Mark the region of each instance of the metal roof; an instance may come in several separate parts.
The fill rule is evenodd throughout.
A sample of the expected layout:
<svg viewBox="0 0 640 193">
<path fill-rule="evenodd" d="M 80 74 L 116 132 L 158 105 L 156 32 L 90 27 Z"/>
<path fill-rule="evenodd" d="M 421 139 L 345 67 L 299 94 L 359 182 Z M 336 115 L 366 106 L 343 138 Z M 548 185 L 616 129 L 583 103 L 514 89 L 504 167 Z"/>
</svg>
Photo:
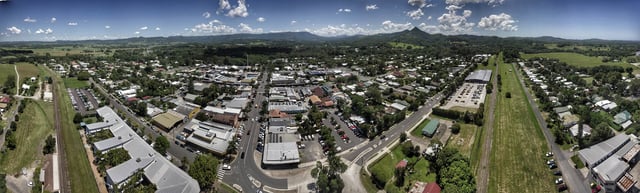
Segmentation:
<svg viewBox="0 0 640 193">
<path fill-rule="evenodd" d="M 422 129 L 423 135 L 425 132 L 429 135 L 433 135 L 437 129 L 439 124 L 439 120 L 435 119 L 433 120 L 432 120 L 426 125 Z"/>
<path fill-rule="evenodd" d="M 298 150 L 296 142 L 285 142 L 283 143 L 266 143 L 264 148 L 263 163 L 266 164 L 288 164 L 299 163 L 300 159 Z"/>
<path fill-rule="evenodd" d="M 611 182 L 615 181 L 621 177 L 626 171 L 629 167 L 629 164 L 621 160 L 619 156 L 615 155 L 610 157 L 600 164 L 594 168 L 593 169 L 593 170 L 600 178 L 606 182 Z"/>
<path fill-rule="evenodd" d="M 578 153 L 583 160 L 589 167 L 593 167 L 598 163 L 602 161 L 612 154 L 621 147 L 629 141 L 629 137 L 625 134 L 621 134 L 613 137 L 590 147 L 580 150 Z"/>
<path fill-rule="evenodd" d="M 474 81 L 478 81 L 489 82 L 491 78 L 491 75 L 492 71 L 490 70 L 476 70 L 468 75 L 465 79 L 465 81 L 470 81 L 470 80 Z"/>
</svg>

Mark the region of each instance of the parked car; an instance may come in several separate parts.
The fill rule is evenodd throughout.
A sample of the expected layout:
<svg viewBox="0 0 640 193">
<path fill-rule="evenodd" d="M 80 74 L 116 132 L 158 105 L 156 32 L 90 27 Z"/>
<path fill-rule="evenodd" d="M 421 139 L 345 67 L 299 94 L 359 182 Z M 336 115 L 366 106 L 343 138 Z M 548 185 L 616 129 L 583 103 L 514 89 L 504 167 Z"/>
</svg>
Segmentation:
<svg viewBox="0 0 640 193">
<path fill-rule="evenodd" d="M 557 188 L 559 192 L 560 192 L 564 191 L 568 189 L 566 185 L 567 184 L 560 184 L 556 186 L 558 187 Z"/>
<path fill-rule="evenodd" d="M 553 156 L 553 153 L 552 152 L 548 152 L 544 155 L 547 157 L 549 157 Z"/>
<path fill-rule="evenodd" d="M 231 170 L 231 166 L 227 164 L 224 164 L 222 168 L 224 170 Z"/>
<path fill-rule="evenodd" d="M 555 164 L 555 160 L 554 159 L 550 159 L 552 160 L 548 160 L 547 163 L 546 161 L 547 165 Z"/>
<path fill-rule="evenodd" d="M 561 174 L 563 173 L 559 170 L 555 170 L 553 174 L 557 176 L 563 175 Z"/>
<path fill-rule="evenodd" d="M 556 185 L 557 184 L 561 184 L 564 183 L 563 179 L 561 178 L 559 178 L 555 180 Z"/>
<path fill-rule="evenodd" d="M 245 155 L 245 152 L 242 152 L 241 155 L 241 159 L 244 159 Z"/>
<path fill-rule="evenodd" d="M 554 169 L 558 167 L 557 166 L 556 164 L 550 164 L 549 167 L 550 169 Z"/>
</svg>

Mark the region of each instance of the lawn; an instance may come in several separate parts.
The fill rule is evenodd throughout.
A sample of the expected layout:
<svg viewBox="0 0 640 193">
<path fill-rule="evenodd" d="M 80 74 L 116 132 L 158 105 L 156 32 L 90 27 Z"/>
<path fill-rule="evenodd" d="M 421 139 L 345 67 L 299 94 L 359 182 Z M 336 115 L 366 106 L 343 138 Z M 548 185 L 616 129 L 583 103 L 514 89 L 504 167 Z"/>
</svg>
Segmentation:
<svg viewBox="0 0 640 193">
<path fill-rule="evenodd" d="M 602 62 L 602 58 L 583 55 L 582 54 L 565 52 L 554 52 L 550 53 L 526 54 L 521 54 L 522 58 L 527 59 L 535 57 L 551 58 L 555 58 L 570 65 L 580 67 L 593 67 L 603 65 L 620 66 L 625 68 L 632 67 L 634 71 L 638 71 L 638 68 L 628 63 L 624 62 L 608 62 L 606 63 Z"/>
<path fill-rule="evenodd" d="M 385 191 L 390 193 L 395 192 L 404 192 L 404 188 L 396 187 L 394 184 L 393 177 L 396 164 L 403 159 L 407 159 L 410 163 L 414 163 L 417 161 L 416 165 L 414 167 L 414 173 L 407 171 L 407 175 L 405 179 L 405 182 L 403 187 L 410 186 L 416 181 L 429 182 L 434 182 L 436 179 L 436 174 L 429 171 L 429 161 L 424 159 L 419 156 L 415 157 L 407 157 L 402 153 L 400 144 L 392 149 L 390 154 L 386 154 L 383 158 L 379 160 L 368 169 L 372 173 L 376 173 L 383 176 L 383 179 L 386 179 L 387 182 L 385 187 Z"/>
<path fill-rule="evenodd" d="M 550 173 L 545 163 L 545 158 L 543 154 L 548 151 L 548 146 L 524 94 L 524 90 L 521 86 L 516 76 L 516 71 L 511 64 L 505 64 L 498 58 L 503 85 L 501 94 L 499 93 L 496 106 L 493 135 L 490 169 L 489 187 L 488 192 L 496 192 L 503 193 L 512 192 L 533 193 L 554 191 L 553 177 Z M 510 92 L 512 97 L 508 98 L 504 97 L 506 92 Z"/>
<path fill-rule="evenodd" d="M 59 109 L 57 109 L 61 116 L 59 121 L 61 122 L 64 147 L 64 152 L 65 150 L 68 172 L 68 176 L 70 179 L 72 192 L 77 193 L 83 193 L 98 192 L 97 187 L 90 165 L 89 161 L 86 155 L 84 146 L 79 133 L 76 128 L 76 126 L 73 122 L 73 117 L 75 114 L 70 99 L 61 79 L 59 76 L 55 75 L 53 77 L 55 81 L 53 85 L 58 95 Z M 50 74 L 56 74 L 50 71 Z"/>
<path fill-rule="evenodd" d="M 89 86 L 89 85 L 88 81 L 81 81 L 76 79 L 78 78 L 74 77 L 72 78 L 63 78 L 65 87 L 68 88 L 85 88 Z"/>
<path fill-rule="evenodd" d="M 575 165 L 576 168 L 580 169 L 585 167 L 585 166 L 581 159 L 577 156 L 579 155 L 575 155 L 571 157 L 571 159 Z"/>
<path fill-rule="evenodd" d="M 468 157 L 470 157 L 472 147 L 475 142 L 476 136 L 476 132 L 479 128 L 475 125 L 471 124 L 460 124 L 461 126 L 460 133 L 452 135 L 451 136 L 449 140 L 447 145 L 448 147 L 452 147 L 458 149 L 460 153 Z"/>
<path fill-rule="evenodd" d="M 423 137 L 422 132 L 422 128 L 424 128 L 430 121 L 430 119 L 426 118 L 428 119 L 425 119 L 417 126 L 411 131 L 411 135 L 418 137 Z"/>
<path fill-rule="evenodd" d="M 51 103 L 37 102 L 33 101 L 25 103 L 26 99 L 22 101 L 26 104 L 24 111 L 20 116 L 20 119 L 17 123 L 17 129 L 14 134 L 17 144 L 17 148 L 13 150 L 8 150 L 3 159 L 1 165 L 3 172 L 9 174 L 15 174 L 20 172 L 21 168 L 26 167 L 28 168 L 35 160 L 43 160 L 42 149 L 46 137 L 54 132 L 53 127 L 53 108 Z"/>
<path fill-rule="evenodd" d="M 15 72 L 14 67 L 16 65 L 8 64 L 0 64 L 0 72 L 3 72 L 1 73 L 0 74 L 0 87 L 4 86 L 4 84 L 8 76 L 13 75 L 15 76 Z"/>
</svg>

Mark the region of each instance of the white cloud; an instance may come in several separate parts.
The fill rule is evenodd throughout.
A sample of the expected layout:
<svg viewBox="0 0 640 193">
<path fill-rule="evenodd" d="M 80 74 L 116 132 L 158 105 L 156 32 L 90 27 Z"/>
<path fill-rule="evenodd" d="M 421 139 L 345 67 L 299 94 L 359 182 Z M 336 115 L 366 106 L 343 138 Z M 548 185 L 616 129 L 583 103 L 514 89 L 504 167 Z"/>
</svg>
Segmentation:
<svg viewBox="0 0 640 193">
<path fill-rule="evenodd" d="M 393 23 L 393 22 L 389 20 L 385 20 L 387 21 L 382 22 L 382 29 L 387 32 L 393 32 L 405 30 L 409 29 L 412 27 L 411 23 L 408 23 L 408 22 L 404 24 L 398 23 Z"/>
<path fill-rule="evenodd" d="M 149 28 L 146 26 L 144 26 L 139 29 L 141 30 L 147 30 Z"/>
<path fill-rule="evenodd" d="M 192 32 L 203 33 L 210 33 L 225 34 L 234 33 L 237 31 L 234 28 L 226 25 L 223 25 L 220 21 L 216 20 L 214 20 L 207 23 L 203 23 L 196 25 L 192 28 L 191 29 Z"/>
<path fill-rule="evenodd" d="M 342 9 L 338 9 L 338 12 L 343 12 L 350 13 L 351 11 L 351 9 L 346 8 L 348 9 L 344 9 L 340 8 Z"/>
<path fill-rule="evenodd" d="M 298 22 L 295 20 L 293 20 L 289 23 L 292 25 L 296 24 Z"/>
<path fill-rule="evenodd" d="M 133 33 L 137 35 L 141 33 L 139 31 L 135 31 L 137 32 L 135 32 Z"/>
<path fill-rule="evenodd" d="M 265 18 L 261 17 L 257 18 L 257 21 L 260 22 L 264 22 L 267 20 Z"/>
<path fill-rule="evenodd" d="M 39 29 L 34 33 L 39 34 L 49 34 L 53 33 L 53 30 L 49 28 L 45 29 L 47 30 Z"/>
<path fill-rule="evenodd" d="M 427 19 L 427 20 L 431 20 L 432 18 L 432 16 L 428 16 Z"/>
<path fill-rule="evenodd" d="M 509 15 L 505 13 L 502 13 L 498 15 L 493 14 L 488 17 L 485 17 L 481 18 L 480 22 L 478 22 L 478 27 L 487 30 L 496 31 L 494 30 L 513 31 L 517 31 L 519 26 L 515 25 L 514 24 L 518 21 L 516 21 Z"/>
<path fill-rule="evenodd" d="M 201 15 L 205 18 L 210 18 L 211 16 L 212 15 L 208 12 L 205 12 Z"/>
<path fill-rule="evenodd" d="M 231 6 L 228 0 L 219 0 L 219 9 L 223 10 L 227 10 L 231 8 Z"/>
<path fill-rule="evenodd" d="M 337 26 L 331 25 L 319 29 L 313 30 L 305 29 L 305 31 L 308 31 L 317 35 L 324 36 L 342 36 L 346 35 L 348 36 L 360 34 L 368 34 L 368 31 L 360 27 L 353 27 L 355 26 L 349 27 L 344 24 L 342 24 Z"/>
<path fill-rule="evenodd" d="M 222 24 L 222 22 L 216 19 L 213 20 L 208 23 L 221 24 Z"/>
<path fill-rule="evenodd" d="M 12 34 L 19 34 L 23 31 L 22 30 L 14 26 L 11 27 L 6 29 Z"/>
<path fill-rule="evenodd" d="M 414 20 L 419 20 L 424 14 L 420 8 L 419 8 L 416 10 L 406 12 L 406 15 Z"/>
<path fill-rule="evenodd" d="M 420 8 L 424 7 L 425 5 L 426 7 L 426 0 L 408 0 L 408 3 L 412 6 L 416 6 Z"/>
<path fill-rule="evenodd" d="M 263 29 L 262 28 L 258 28 L 254 29 L 249 26 L 248 24 L 240 23 L 238 26 L 240 30 L 240 32 L 249 33 L 262 33 L 263 31 Z"/>
<path fill-rule="evenodd" d="M 226 16 L 233 17 L 246 17 L 249 15 L 248 12 L 245 2 L 245 0 L 238 0 L 238 5 L 230 10 L 229 11 L 226 15 Z"/>
<path fill-rule="evenodd" d="M 467 18 L 471 16 L 472 11 L 468 10 L 464 10 L 462 15 L 457 15 L 457 10 L 463 8 L 455 5 L 450 5 L 445 8 L 450 12 L 444 14 L 438 18 L 439 24 L 439 30 L 443 32 L 458 33 L 463 32 L 467 32 L 471 31 L 475 23 L 471 23 L 467 22 Z"/>
<path fill-rule="evenodd" d="M 57 19 L 54 17 L 53 16 L 50 20 L 51 24 L 52 23 L 56 22 Z"/>
<path fill-rule="evenodd" d="M 462 5 L 468 3 L 479 3 L 496 4 L 501 4 L 505 1 L 503 0 L 445 0 L 446 4 L 457 5 Z"/>
<path fill-rule="evenodd" d="M 428 7 L 433 7 L 435 5 L 433 4 L 428 4 L 424 7 L 430 8 Z"/>
<path fill-rule="evenodd" d="M 162 29 L 160 27 L 156 27 L 155 30 L 158 31 Z"/>
<path fill-rule="evenodd" d="M 76 26 L 79 24 L 76 22 L 70 22 L 66 25 L 72 26 Z"/>
<path fill-rule="evenodd" d="M 107 26 L 106 24 L 105 29 L 110 29 L 112 27 L 108 25 Z"/>
<path fill-rule="evenodd" d="M 28 17 L 23 20 L 24 22 L 33 23 L 37 21 L 36 19 L 33 19 L 29 17 Z"/>
<path fill-rule="evenodd" d="M 439 30 L 438 26 L 434 25 L 429 25 L 425 23 L 422 23 L 418 25 L 418 29 L 419 28 L 424 31 L 430 33 L 438 33 L 439 31 Z"/>
<path fill-rule="evenodd" d="M 368 11 L 372 10 L 376 10 L 380 8 L 375 4 L 371 4 L 373 5 L 366 5 L 365 9 Z"/>
</svg>

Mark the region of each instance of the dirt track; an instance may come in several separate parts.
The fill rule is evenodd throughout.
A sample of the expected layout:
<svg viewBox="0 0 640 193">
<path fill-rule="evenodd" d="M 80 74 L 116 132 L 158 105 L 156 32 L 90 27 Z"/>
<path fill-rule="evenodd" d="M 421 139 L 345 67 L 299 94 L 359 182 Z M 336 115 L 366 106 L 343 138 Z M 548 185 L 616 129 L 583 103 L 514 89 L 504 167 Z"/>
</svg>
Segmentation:
<svg viewBox="0 0 640 193">
<path fill-rule="evenodd" d="M 489 184 L 489 171 L 490 157 L 492 144 L 493 130 L 494 114 L 496 103 L 496 96 L 498 91 L 497 78 L 492 78 L 493 90 L 490 97 L 491 101 L 489 107 L 488 117 L 486 120 L 484 130 L 485 128 L 483 139 L 482 150 L 479 167 L 477 169 L 477 173 L 476 177 L 477 183 L 477 193 L 487 193 Z M 499 65 L 497 65 L 493 73 L 499 73 L 498 68 Z"/>
</svg>

